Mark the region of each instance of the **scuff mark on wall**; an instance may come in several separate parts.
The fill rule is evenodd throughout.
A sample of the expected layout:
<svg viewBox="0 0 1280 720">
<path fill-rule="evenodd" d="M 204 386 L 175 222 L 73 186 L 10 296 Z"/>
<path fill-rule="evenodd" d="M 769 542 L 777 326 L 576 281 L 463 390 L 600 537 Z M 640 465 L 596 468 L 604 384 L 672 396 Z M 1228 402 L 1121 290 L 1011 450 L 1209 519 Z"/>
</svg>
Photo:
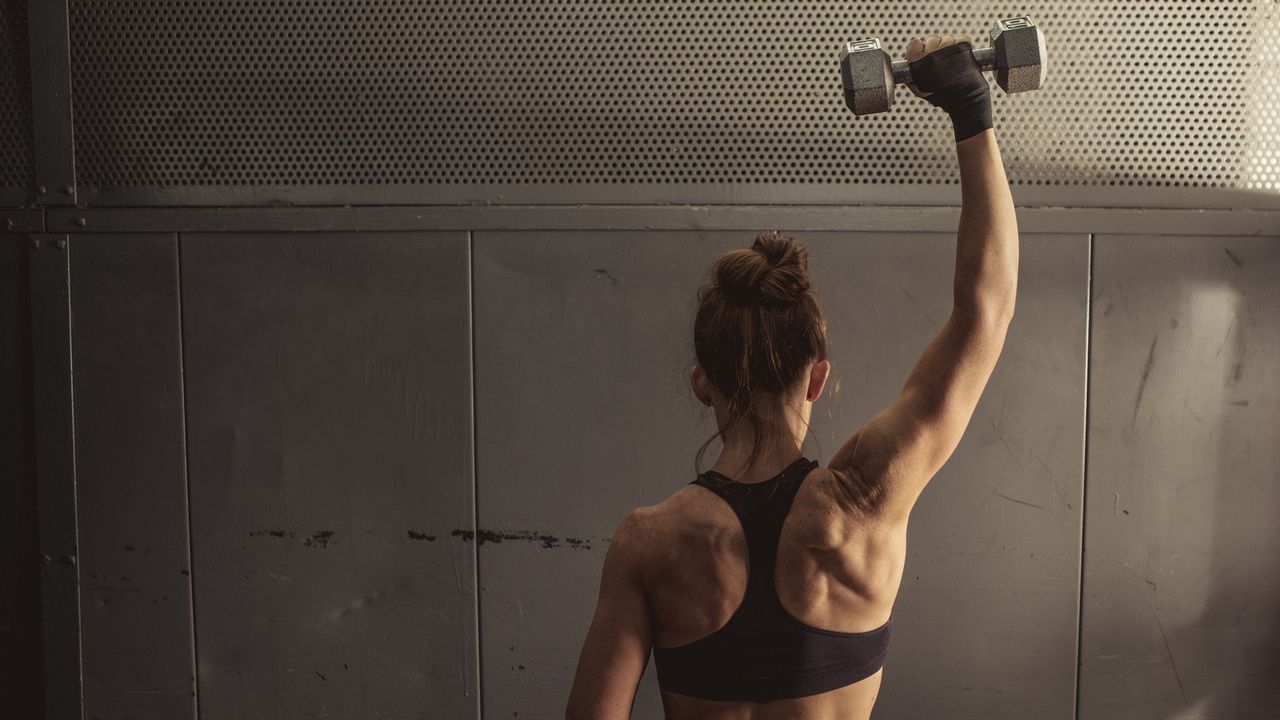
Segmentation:
<svg viewBox="0 0 1280 720">
<path fill-rule="evenodd" d="M 611 542 L 611 538 L 598 537 L 593 540 L 570 536 L 562 537 L 544 532 L 521 530 L 523 531 L 498 531 L 482 529 L 477 532 L 460 529 L 456 529 L 451 532 L 452 537 L 458 537 L 465 541 L 476 539 L 479 546 L 485 543 L 500 543 L 506 541 L 532 541 L 541 543 L 542 547 L 548 549 L 557 548 L 564 544 L 572 548 L 588 550 L 592 549 L 591 541 Z"/>
<path fill-rule="evenodd" d="M 304 540 L 304 546 L 313 547 L 326 548 L 331 537 L 335 534 L 334 531 L 322 530 L 315 533 L 310 537 Z"/>
<path fill-rule="evenodd" d="M 608 278 L 614 286 L 620 285 L 621 281 L 614 276 L 605 268 L 596 268 L 595 271 L 598 275 Z"/>
<path fill-rule="evenodd" d="M 327 530 L 318 530 L 303 539 L 302 544 L 308 547 L 326 548 L 331 538 L 335 535 L 335 531 Z M 292 539 L 297 537 L 296 531 L 275 529 L 277 530 L 260 530 L 250 531 L 250 537 L 256 537 L 265 535 L 276 538 L 283 539 L 287 538 Z"/>
<path fill-rule="evenodd" d="M 456 529 L 450 532 L 450 536 L 469 542 L 475 539 L 478 544 L 491 543 L 500 543 L 506 541 L 532 541 L 541 543 L 542 547 L 552 549 L 566 545 L 572 548 L 590 550 L 592 541 L 611 542 L 611 538 L 583 538 L 571 536 L 560 536 L 544 532 L 524 530 L 514 531 L 499 531 L 482 529 L 478 532 L 465 529 Z M 303 546 L 325 548 L 336 533 L 330 530 L 318 530 L 302 540 Z M 289 530 L 256 530 L 249 533 L 250 537 L 266 536 L 292 539 L 297 537 L 297 532 Z M 411 540 L 434 542 L 439 536 L 413 530 L 406 530 L 407 535 Z"/>
</svg>

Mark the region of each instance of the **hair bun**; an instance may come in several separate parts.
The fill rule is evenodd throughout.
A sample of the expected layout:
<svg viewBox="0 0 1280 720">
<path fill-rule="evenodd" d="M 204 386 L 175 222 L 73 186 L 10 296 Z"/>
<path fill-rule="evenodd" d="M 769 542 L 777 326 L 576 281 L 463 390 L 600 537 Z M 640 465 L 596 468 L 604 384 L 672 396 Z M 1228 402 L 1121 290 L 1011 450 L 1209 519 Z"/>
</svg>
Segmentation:
<svg viewBox="0 0 1280 720">
<path fill-rule="evenodd" d="M 789 307 L 799 302 L 810 288 L 807 266 L 807 250 L 793 238 L 774 231 L 760 233 L 750 249 L 743 248 L 726 254 L 717 265 L 715 274 L 716 284 L 731 301 L 744 304 L 763 304 L 779 307 Z"/>
</svg>

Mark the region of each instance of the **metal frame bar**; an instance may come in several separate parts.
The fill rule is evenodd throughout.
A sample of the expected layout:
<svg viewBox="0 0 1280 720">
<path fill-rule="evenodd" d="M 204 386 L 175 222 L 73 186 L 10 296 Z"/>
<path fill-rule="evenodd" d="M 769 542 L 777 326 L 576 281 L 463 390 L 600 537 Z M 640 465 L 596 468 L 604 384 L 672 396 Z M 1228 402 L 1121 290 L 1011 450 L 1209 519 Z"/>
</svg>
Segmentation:
<svg viewBox="0 0 1280 720">
<path fill-rule="evenodd" d="M 32 99 L 33 156 L 36 186 L 35 202 L 40 205 L 75 205 L 77 201 L 74 154 L 68 0 L 28 0 L 28 21 Z"/>
<path fill-rule="evenodd" d="M 45 213 L 41 211 L 5 210 L 0 210 L 0 233 L 12 232 L 17 233 L 41 233 L 45 231 Z"/>
<path fill-rule="evenodd" d="M 42 586 L 46 718 L 80 718 L 82 708 L 82 670 L 75 455 L 72 380 L 69 238 L 65 235 L 31 235 L 30 257 L 31 327 L 35 449 Z"/>
<path fill-rule="evenodd" d="M 1085 548 L 1087 513 L 1089 442 L 1091 415 L 1091 390 L 1093 349 L 1092 345 L 1093 323 L 1095 234 L 1089 233 L 1088 276 L 1084 309 L 1085 315 L 1085 363 L 1083 383 L 1084 389 L 1083 439 L 1081 471 L 1082 475 L 1079 530 L 1080 544 L 1077 589 L 1076 646 L 1074 674 L 1073 717 L 1078 720 L 1081 696 L 1080 670 L 1082 666 L 1083 621 L 1085 609 Z"/>
<path fill-rule="evenodd" d="M 187 339 L 183 300 L 184 296 L 182 271 L 183 265 L 181 236 L 174 234 L 177 282 L 179 363 L 182 371 L 179 378 L 182 427 L 182 445 L 184 493 L 186 508 L 186 532 L 187 588 L 189 603 L 191 639 L 192 695 L 193 718 L 200 720 L 200 692 L 198 616 L 196 606 L 195 574 L 197 569 L 194 562 L 191 499 L 191 468 L 189 450 L 191 444 L 189 435 L 190 425 L 188 405 L 187 376 L 185 372 L 187 355 Z"/>
<path fill-rule="evenodd" d="M 474 231 L 467 233 L 468 300 L 467 309 L 470 340 L 469 349 L 470 396 L 469 410 L 471 415 L 470 444 L 471 466 L 470 470 L 471 532 L 478 533 L 480 526 L 479 516 L 478 491 L 479 458 L 477 441 L 476 385 L 475 316 L 475 280 Z M 474 671 L 476 679 L 475 717 L 480 720 L 484 715 L 483 646 L 482 610 L 479 542 L 470 543 L 474 572 L 473 578 L 475 590 L 474 604 L 475 622 L 475 659 L 471 667 L 464 671 Z"/>
<path fill-rule="evenodd" d="M 50 210 L 47 221 L 49 230 L 57 232 L 225 232 L 437 230 L 696 230 L 784 229 L 798 231 L 954 232 L 959 222 L 960 207 L 862 206 L 598 206 L 514 206 L 337 207 L 333 208 L 143 208 Z M 1075 233 L 1107 232 L 1121 234 L 1230 235 L 1280 235 L 1280 211 L 1168 209 L 1031 208 L 1018 208 L 1019 228 L 1024 232 Z"/>
<path fill-rule="evenodd" d="M 951 184 L 874 184 L 848 183 L 779 185 L 764 183 L 577 183 L 452 185 L 216 186 L 172 187 L 99 187 L 87 184 L 80 192 L 86 206 L 231 206 L 254 207 L 306 206 L 397 206 L 518 204 L 525 205 L 563 204 L 566 197 L 583 204 L 629 205 L 633 197 L 636 203 L 649 206 L 696 204 L 701 205 L 872 205 L 913 206 L 960 205 L 961 198 L 959 182 Z M 1280 193 L 1209 187 L 1174 187 L 1115 185 L 1014 185 L 1010 187 L 1019 206 L 1164 208 L 1261 209 L 1280 210 Z"/>
</svg>

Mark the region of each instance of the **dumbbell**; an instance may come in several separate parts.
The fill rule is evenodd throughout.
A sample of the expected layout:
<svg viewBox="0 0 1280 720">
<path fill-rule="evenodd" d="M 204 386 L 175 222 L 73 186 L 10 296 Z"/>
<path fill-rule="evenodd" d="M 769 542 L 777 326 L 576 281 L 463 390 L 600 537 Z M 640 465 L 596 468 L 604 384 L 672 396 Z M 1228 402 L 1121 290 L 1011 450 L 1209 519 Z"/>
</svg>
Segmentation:
<svg viewBox="0 0 1280 720">
<path fill-rule="evenodd" d="M 990 46 L 971 51 L 982 71 L 995 70 L 998 85 L 1008 94 L 1038 89 L 1044 83 L 1046 52 L 1043 34 L 1026 16 L 997 21 L 989 30 Z M 896 85 L 912 83 L 910 67 L 907 60 L 893 62 L 876 37 L 848 43 L 840 62 L 846 104 L 857 116 L 886 111 L 893 105 Z"/>
</svg>

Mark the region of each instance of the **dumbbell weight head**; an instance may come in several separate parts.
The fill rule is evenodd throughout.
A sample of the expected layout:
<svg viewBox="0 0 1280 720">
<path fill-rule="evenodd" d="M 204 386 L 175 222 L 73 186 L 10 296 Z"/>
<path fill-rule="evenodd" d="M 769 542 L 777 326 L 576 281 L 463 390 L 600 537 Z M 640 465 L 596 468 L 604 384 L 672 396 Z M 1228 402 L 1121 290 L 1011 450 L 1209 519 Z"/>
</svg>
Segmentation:
<svg viewBox="0 0 1280 720">
<path fill-rule="evenodd" d="M 848 43 L 840 64 L 846 104 L 855 114 L 860 115 L 885 111 L 892 106 L 896 85 L 889 55 L 883 49 L 878 38 L 870 38 Z"/>
<path fill-rule="evenodd" d="M 1047 56 L 1043 34 L 1026 16 L 996 22 L 989 31 L 997 84 L 1008 94 L 1038 89 L 1042 86 L 1045 77 Z"/>
</svg>

